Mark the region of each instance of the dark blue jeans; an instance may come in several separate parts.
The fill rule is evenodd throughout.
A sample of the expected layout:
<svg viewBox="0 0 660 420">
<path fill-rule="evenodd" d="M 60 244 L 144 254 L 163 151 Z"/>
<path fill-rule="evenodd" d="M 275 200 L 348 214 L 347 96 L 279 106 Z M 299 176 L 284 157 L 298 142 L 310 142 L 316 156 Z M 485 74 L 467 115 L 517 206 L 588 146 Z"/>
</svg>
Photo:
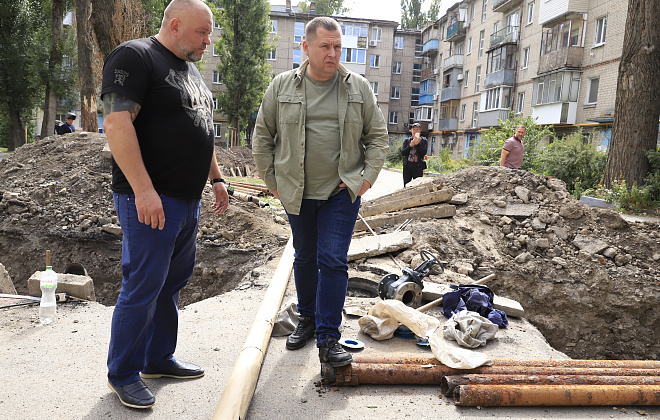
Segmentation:
<svg viewBox="0 0 660 420">
<path fill-rule="evenodd" d="M 292 231 L 295 255 L 293 268 L 298 300 L 298 309 L 301 316 L 316 317 L 317 346 L 324 344 L 327 336 L 340 337 L 339 327 L 342 320 L 342 312 L 348 285 L 347 262 L 347 254 L 361 201 L 359 197 L 353 203 L 347 190 L 344 190 L 326 200 L 303 199 L 299 216 L 287 213 Z"/>
<path fill-rule="evenodd" d="M 196 250 L 196 238 L 200 206 L 200 200 L 179 200 L 161 195 L 166 220 L 163 230 L 154 229 L 138 221 L 134 194 L 113 194 L 116 212 L 120 221 L 123 235 L 122 244 L 122 288 L 113 313 L 108 360 L 108 379 L 114 386 L 123 386 L 140 380 L 139 373 L 146 365 L 156 366 L 173 359 L 177 341 L 179 292 L 185 286 L 193 272 Z"/>
</svg>

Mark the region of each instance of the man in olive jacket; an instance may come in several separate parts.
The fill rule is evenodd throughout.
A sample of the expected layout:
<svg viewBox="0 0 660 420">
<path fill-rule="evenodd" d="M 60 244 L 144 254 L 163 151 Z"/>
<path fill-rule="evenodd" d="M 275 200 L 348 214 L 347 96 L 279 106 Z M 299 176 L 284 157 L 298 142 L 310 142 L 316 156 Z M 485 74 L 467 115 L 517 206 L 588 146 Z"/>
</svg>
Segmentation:
<svg viewBox="0 0 660 420">
<path fill-rule="evenodd" d="M 382 167 L 388 147 L 388 135 L 385 122 L 369 84 L 363 77 L 347 70 L 339 64 L 341 53 L 341 29 L 336 21 L 328 17 L 318 17 L 307 23 L 303 48 L 308 58 L 299 68 L 285 72 L 275 77 L 266 91 L 257 119 L 253 137 L 253 153 L 258 171 L 268 188 L 282 203 L 287 213 L 292 232 L 295 252 L 294 271 L 300 321 L 294 332 L 288 337 L 286 345 L 289 350 L 301 349 L 316 333 L 320 362 L 340 366 L 352 363 L 352 357 L 339 344 L 342 313 L 348 283 L 347 254 L 359 208 L 361 195 L 373 185 Z"/>
</svg>

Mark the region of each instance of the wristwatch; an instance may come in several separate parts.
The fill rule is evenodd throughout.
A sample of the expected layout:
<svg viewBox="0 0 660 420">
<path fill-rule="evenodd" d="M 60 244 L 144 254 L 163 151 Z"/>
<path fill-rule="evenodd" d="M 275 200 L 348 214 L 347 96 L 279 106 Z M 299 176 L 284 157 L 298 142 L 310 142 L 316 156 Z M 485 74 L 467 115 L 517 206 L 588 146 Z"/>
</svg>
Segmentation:
<svg viewBox="0 0 660 420">
<path fill-rule="evenodd" d="M 214 183 L 220 182 L 224 184 L 226 184 L 226 181 L 222 178 L 215 178 L 210 180 L 211 185 L 216 184 Z"/>
</svg>

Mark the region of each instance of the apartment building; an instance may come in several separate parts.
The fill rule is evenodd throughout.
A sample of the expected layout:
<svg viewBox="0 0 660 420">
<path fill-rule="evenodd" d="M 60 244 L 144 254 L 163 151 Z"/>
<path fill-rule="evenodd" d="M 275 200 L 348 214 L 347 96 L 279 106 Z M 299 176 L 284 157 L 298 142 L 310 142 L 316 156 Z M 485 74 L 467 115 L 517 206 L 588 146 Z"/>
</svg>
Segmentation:
<svg viewBox="0 0 660 420">
<path fill-rule="evenodd" d="M 431 149 L 436 155 L 440 147 L 450 148 L 455 158 L 467 156 L 467 152 L 491 126 L 498 126 L 498 119 L 507 119 L 511 111 L 536 118 L 538 123 L 552 126 L 553 131 L 560 135 L 573 132 L 580 127 L 593 132 L 606 148 L 611 135 L 618 68 L 621 55 L 628 1 L 602 0 L 463 0 L 450 7 L 442 18 L 422 30 L 424 57 L 421 93 L 435 81 L 437 92 L 433 102 L 432 120 L 428 127 Z M 428 118 L 428 99 L 420 95 L 420 103 L 415 113 L 421 108 L 423 118 Z"/>
<path fill-rule="evenodd" d="M 389 103 L 388 112 L 384 114 L 388 123 L 388 131 L 390 135 L 390 141 L 400 140 L 409 133 L 409 128 L 416 119 L 413 110 L 419 105 L 420 95 L 420 86 L 422 70 L 422 49 L 421 32 L 416 30 L 395 30 L 393 47 L 391 51 L 392 63 L 388 75 L 391 85 L 388 98 Z"/>
</svg>

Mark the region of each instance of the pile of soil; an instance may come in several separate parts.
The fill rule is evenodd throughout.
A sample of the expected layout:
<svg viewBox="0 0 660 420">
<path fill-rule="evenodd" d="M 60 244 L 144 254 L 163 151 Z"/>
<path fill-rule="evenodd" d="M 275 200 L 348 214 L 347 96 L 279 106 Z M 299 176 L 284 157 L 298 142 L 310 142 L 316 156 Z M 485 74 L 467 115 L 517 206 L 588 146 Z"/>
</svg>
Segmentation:
<svg viewBox="0 0 660 420">
<path fill-rule="evenodd" d="M 19 293 L 27 293 L 27 280 L 36 271 L 43 270 L 45 250 L 50 249 L 53 255 L 52 265 L 55 271 L 63 272 L 68 264 L 74 262 L 82 264 L 95 284 L 97 301 L 107 305 L 114 305 L 120 289 L 121 277 L 121 232 L 112 202 L 111 183 L 111 159 L 104 134 L 74 133 L 63 136 L 53 136 L 21 147 L 9 157 L 0 161 L 0 263 L 5 266 Z M 188 286 L 181 293 L 182 306 L 232 289 L 242 282 L 249 281 L 253 269 L 267 260 L 287 241 L 290 232 L 283 220 L 269 208 L 260 208 L 251 203 L 232 200 L 229 209 L 222 215 L 212 214 L 211 207 L 214 197 L 208 185 L 203 193 L 196 268 Z M 223 174 L 255 172 L 250 150 L 245 148 L 226 150 L 217 148 L 216 155 Z"/>
</svg>

